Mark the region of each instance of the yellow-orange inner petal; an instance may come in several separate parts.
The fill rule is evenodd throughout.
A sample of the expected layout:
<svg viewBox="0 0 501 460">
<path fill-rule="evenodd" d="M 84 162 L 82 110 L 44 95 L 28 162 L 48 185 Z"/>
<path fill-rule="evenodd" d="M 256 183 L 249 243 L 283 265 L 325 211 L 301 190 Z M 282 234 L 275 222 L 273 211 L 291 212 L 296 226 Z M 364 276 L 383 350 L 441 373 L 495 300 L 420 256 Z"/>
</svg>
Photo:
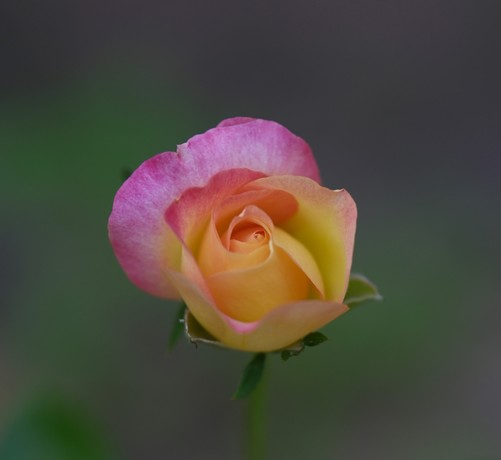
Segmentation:
<svg viewBox="0 0 501 460">
<path fill-rule="evenodd" d="M 295 176 L 275 176 L 258 179 L 251 184 L 256 187 L 268 187 L 273 190 L 284 190 L 294 195 L 298 204 L 297 212 L 281 225 L 282 229 L 306 246 L 316 262 L 322 277 L 325 293 L 325 299 L 342 302 L 347 288 L 352 259 L 353 246 L 356 223 L 356 206 L 350 195 L 345 190 L 330 190 L 320 186 L 315 182 L 307 178 Z"/>
<path fill-rule="evenodd" d="M 212 212 L 211 220 L 205 232 L 197 259 L 210 292 L 220 310 L 232 318 L 244 322 L 257 321 L 276 308 L 288 303 L 309 299 L 325 299 L 324 280 L 315 259 L 307 248 L 301 242 L 279 227 L 275 227 L 274 222 L 268 212 L 273 216 L 284 216 L 279 200 L 275 199 L 267 204 L 266 212 L 258 206 L 244 202 L 243 195 L 249 198 L 257 196 L 251 191 L 226 202 L 233 212 L 240 212 L 232 215 L 222 204 Z M 287 202 L 287 214 L 296 209 L 297 200 Z M 259 198 L 263 198 L 263 194 L 258 194 Z M 287 193 L 281 197 L 290 197 Z"/>
<path fill-rule="evenodd" d="M 259 320 L 265 315 L 279 306 L 292 302 L 307 299 L 310 281 L 304 273 L 283 250 L 277 247 L 265 262 L 246 269 L 232 270 L 215 274 L 206 278 L 207 283 L 219 309 L 230 317 L 243 322 L 251 322 Z"/>
<path fill-rule="evenodd" d="M 275 227 L 273 235 L 274 244 L 284 250 L 309 279 L 316 290 L 319 297 L 324 299 L 325 293 L 324 283 L 318 265 L 310 252 L 301 242 L 285 231 L 278 227 Z"/>
<path fill-rule="evenodd" d="M 218 233 L 216 223 L 213 217 L 204 234 L 197 259 L 202 272 L 207 276 L 224 271 L 248 268 L 264 262 L 270 256 L 270 235 L 273 223 L 269 217 L 258 208 L 252 205 L 246 207 L 240 214 L 232 219 L 228 229 L 221 237 Z"/>
</svg>

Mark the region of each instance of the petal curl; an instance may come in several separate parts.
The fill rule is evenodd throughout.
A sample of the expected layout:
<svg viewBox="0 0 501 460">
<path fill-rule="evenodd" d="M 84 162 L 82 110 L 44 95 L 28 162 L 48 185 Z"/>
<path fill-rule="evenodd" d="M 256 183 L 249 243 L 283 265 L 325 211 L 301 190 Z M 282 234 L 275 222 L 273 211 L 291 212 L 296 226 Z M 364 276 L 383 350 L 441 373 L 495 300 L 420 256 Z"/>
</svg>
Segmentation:
<svg viewBox="0 0 501 460">
<path fill-rule="evenodd" d="M 321 298 L 324 298 L 325 293 L 323 280 L 318 265 L 308 249 L 298 240 L 288 233 L 283 230 L 279 227 L 275 227 L 274 230 L 273 237 L 274 243 L 284 251 L 305 274 L 313 284 Z"/>
<path fill-rule="evenodd" d="M 178 293 L 165 276 L 164 267 L 179 264 L 180 245 L 164 220 L 165 210 L 189 188 L 205 186 L 213 176 L 222 171 L 236 168 L 253 170 L 259 175 L 291 174 L 307 176 L 320 182 L 318 168 L 308 145 L 281 125 L 274 122 L 241 117 L 222 121 L 220 126 L 192 138 L 187 142 L 178 146 L 177 153 L 165 152 L 145 161 L 124 183 L 116 194 L 108 224 L 109 238 L 120 264 L 132 282 L 142 289 L 154 295 L 169 298 L 179 298 Z"/>
<path fill-rule="evenodd" d="M 197 259 L 201 271 L 205 276 L 209 276 L 215 273 L 222 272 L 232 269 L 243 269 L 264 262 L 269 256 L 270 250 L 268 245 L 264 245 L 254 250 L 252 254 L 244 254 L 232 252 L 224 246 L 220 236 L 217 231 L 214 219 L 211 220 L 204 234 Z M 272 222 L 269 226 L 273 226 Z"/>
</svg>

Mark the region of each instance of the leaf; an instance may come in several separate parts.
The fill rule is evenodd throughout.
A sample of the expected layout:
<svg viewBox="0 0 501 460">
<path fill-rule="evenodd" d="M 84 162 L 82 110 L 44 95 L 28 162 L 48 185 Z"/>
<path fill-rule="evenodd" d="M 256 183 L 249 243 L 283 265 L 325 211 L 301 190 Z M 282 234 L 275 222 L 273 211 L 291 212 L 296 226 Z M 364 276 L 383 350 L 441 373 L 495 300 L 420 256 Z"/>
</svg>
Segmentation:
<svg viewBox="0 0 501 460">
<path fill-rule="evenodd" d="M 168 347 L 169 351 L 172 351 L 183 331 L 184 327 L 185 315 L 185 311 L 187 310 L 186 303 L 182 302 L 178 311 L 175 318 L 171 331 L 169 339 Z"/>
<path fill-rule="evenodd" d="M 328 338 L 323 334 L 319 332 L 313 332 L 304 337 L 303 342 L 305 346 L 312 347 L 316 346 L 328 340 Z"/>
<path fill-rule="evenodd" d="M 344 303 L 351 308 L 369 300 L 382 300 L 382 296 L 380 295 L 376 286 L 364 276 L 359 274 L 352 274 L 349 283 L 346 295 L 345 296 Z"/>
<path fill-rule="evenodd" d="M 266 359 L 266 353 L 257 353 L 248 364 L 245 368 L 243 372 L 242 378 L 236 391 L 232 399 L 242 399 L 250 395 L 255 389 L 259 383 L 262 377 Z"/>
</svg>

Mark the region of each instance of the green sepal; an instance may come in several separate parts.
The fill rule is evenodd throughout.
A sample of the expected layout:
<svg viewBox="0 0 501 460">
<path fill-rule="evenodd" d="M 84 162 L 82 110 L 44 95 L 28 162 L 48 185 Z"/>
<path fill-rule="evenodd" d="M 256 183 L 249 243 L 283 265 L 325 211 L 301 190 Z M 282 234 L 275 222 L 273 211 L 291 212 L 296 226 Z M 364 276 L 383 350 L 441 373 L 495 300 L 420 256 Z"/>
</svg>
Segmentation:
<svg viewBox="0 0 501 460">
<path fill-rule="evenodd" d="M 348 287 L 344 300 L 344 304 L 351 308 L 357 306 L 366 301 L 375 300 L 382 300 L 382 296 L 380 295 L 376 286 L 364 276 L 359 274 L 351 274 Z"/>
<path fill-rule="evenodd" d="M 299 355 L 304 349 L 304 348 L 299 349 L 301 350 L 294 350 L 286 349 L 281 351 L 281 358 L 283 361 L 287 361 L 291 357 Z"/>
<path fill-rule="evenodd" d="M 186 303 L 182 302 L 176 315 L 174 322 L 172 326 L 168 344 L 168 350 L 171 351 L 174 347 L 178 341 L 184 329 L 185 315 L 185 311 L 187 311 Z"/>
<path fill-rule="evenodd" d="M 196 319 L 190 312 L 187 308 L 184 315 L 184 323 L 185 333 L 188 338 L 192 344 L 196 346 L 200 343 L 211 345 L 223 348 L 228 348 L 211 335 Z"/>
<path fill-rule="evenodd" d="M 285 361 L 292 357 L 297 356 L 303 352 L 306 347 L 314 347 L 328 340 L 328 338 L 323 334 L 317 331 L 318 332 L 313 332 L 305 336 L 304 338 L 288 347 L 280 351 L 282 360 Z"/>
<path fill-rule="evenodd" d="M 319 332 L 312 332 L 303 338 L 303 342 L 305 346 L 310 347 L 314 347 L 328 340 L 328 338 L 323 334 Z"/>
<path fill-rule="evenodd" d="M 266 359 L 266 353 L 257 353 L 247 365 L 244 370 L 240 383 L 232 399 L 242 399 L 250 395 L 256 388 L 262 378 Z"/>
</svg>

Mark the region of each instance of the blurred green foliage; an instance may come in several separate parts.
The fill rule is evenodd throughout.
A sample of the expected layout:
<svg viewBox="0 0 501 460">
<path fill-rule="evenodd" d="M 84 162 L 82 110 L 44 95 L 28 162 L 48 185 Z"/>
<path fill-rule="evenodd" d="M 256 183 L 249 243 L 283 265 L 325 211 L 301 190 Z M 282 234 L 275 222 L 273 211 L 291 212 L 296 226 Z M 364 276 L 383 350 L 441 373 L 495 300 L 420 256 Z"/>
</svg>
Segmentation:
<svg viewBox="0 0 501 460">
<path fill-rule="evenodd" d="M 63 400 L 61 395 L 40 395 L 35 399 L 25 402 L 19 414 L 15 417 L 4 438 L 0 443 L 0 459 L 5 460 L 27 460 L 31 459 L 44 460 L 108 460 L 116 458 L 106 440 L 99 430 L 97 421 L 87 416 L 84 411 L 74 405 Z"/>
<path fill-rule="evenodd" d="M 99 73 L 44 91 L 15 95 L 0 106 L 0 147 L 4 154 L 0 170 L 3 262 L 7 268 L 2 287 L 0 374 L 5 378 L 1 398 L 0 427 L 2 459 L 110 459 L 107 445 L 113 437 L 126 458 L 163 458 L 166 451 L 174 458 L 236 458 L 241 444 L 241 406 L 229 399 L 248 355 L 202 347 L 196 351 L 186 343 L 167 356 L 165 343 L 178 305 L 151 298 L 131 285 L 120 270 L 107 240 L 106 225 L 114 194 L 121 184 L 123 169 L 133 169 L 153 154 L 167 150 L 217 123 L 222 113 L 205 114 L 199 102 L 176 82 L 167 82 L 129 71 Z M 324 330 L 330 341 L 298 358 L 283 363 L 278 356 L 270 358 L 270 458 L 307 458 L 314 450 L 316 458 L 363 458 L 363 444 L 383 458 L 427 459 L 486 457 L 496 451 L 496 428 L 485 416 L 489 409 L 488 401 L 468 402 L 478 383 L 474 367 L 473 345 L 492 335 L 487 319 L 496 294 L 492 288 L 496 263 L 495 259 L 473 271 L 479 260 L 474 219 L 464 219 L 464 209 L 451 207 L 448 193 L 437 199 L 437 184 L 421 191 L 419 198 L 395 193 L 382 202 L 371 201 L 371 191 L 358 190 L 359 222 L 354 268 L 376 282 L 385 301 L 369 303 L 338 319 Z M 70 402 L 50 399 L 30 403 L 21 400 L 47 386 L 62 389 L 60 394 L 75 394 Z M 468 191 L 471 202 L 482 202 L 482 189 Z M 82 401 L 88 415 L 83 416 L 73 400 Z M 489 222 L 489 209 L 475 208 Z"/>
</svg>

